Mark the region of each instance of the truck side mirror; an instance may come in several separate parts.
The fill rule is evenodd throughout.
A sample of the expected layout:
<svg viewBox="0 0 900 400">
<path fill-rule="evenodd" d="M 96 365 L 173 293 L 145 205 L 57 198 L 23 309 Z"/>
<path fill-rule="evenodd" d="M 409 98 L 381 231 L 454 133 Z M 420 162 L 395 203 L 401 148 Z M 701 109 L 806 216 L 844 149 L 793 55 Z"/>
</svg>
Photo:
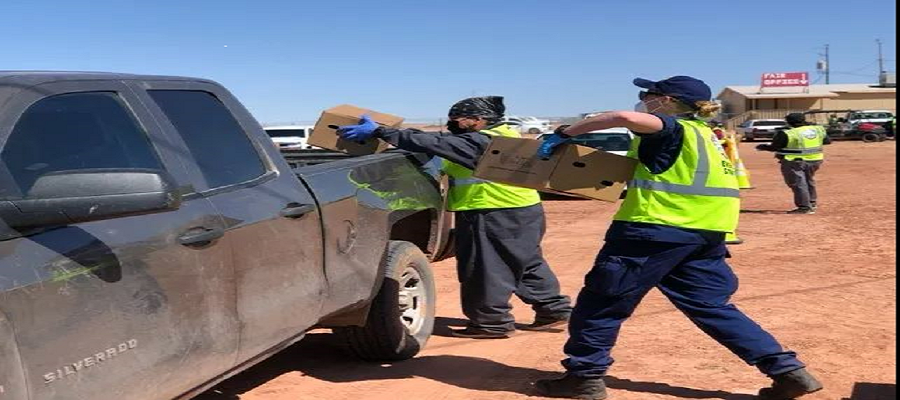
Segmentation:
<svg viewBox="0 0 900 400">
<path fill-rule="evenodd" d="M 10 228 L 29 228 L 94 221 L 174 210 L 180 207 L 181 197 L 177 192 L 171 178 L 163 171 L 140 169 L 94 169 L 94 170 L 60 171 L 41 176 L 22 199 L 0 201 L 0 217 Z"/>
</svg>

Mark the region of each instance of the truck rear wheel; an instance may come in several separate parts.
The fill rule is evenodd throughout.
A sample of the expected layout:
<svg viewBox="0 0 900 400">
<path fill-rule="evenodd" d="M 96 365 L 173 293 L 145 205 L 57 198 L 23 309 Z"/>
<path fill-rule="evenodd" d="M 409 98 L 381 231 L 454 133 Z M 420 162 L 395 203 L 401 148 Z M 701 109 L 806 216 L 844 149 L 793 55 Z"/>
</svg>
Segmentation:
<svg viewBox="0 0 900 400">
<path fill-rule="evenodd" d="M 366 325 L 362 327 L 344 327 L 334 329 L 334 333 L 346 342 L 351 352 L 363 360 L 374 361 L 397 361 L 412 358 L 424 347 L 434 328 L 436 292 L 433 275 L 428 259 L 418 247 L 409 242 L 391 241 L 384 261 L 386 265 L 384 281 L 370 308 Z"/>
<path fill-rule="evenodd" d="M 880 135 L 876 133 L 864 133 L 861 137 L 862 141 L 868 143 L 872 143 L 881 141 L 881 135 Z"/>
</svg>

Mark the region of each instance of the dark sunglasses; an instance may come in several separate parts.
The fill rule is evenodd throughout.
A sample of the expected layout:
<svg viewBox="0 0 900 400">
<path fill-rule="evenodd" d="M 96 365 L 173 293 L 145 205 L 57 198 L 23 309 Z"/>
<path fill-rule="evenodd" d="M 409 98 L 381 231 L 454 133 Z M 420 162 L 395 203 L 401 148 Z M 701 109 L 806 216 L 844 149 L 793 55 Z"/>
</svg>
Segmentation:
<svg viewBox="0 0 900 400">
<path fill-rule="evenodd" d="M 660 93 L 648 91 L 642 91 L 640 92 L 639 93 L 639 99 L 642 101 L 646 99 L 647 97 L 652 96 L 667 96 L 665 95 Z"/>
</svg>

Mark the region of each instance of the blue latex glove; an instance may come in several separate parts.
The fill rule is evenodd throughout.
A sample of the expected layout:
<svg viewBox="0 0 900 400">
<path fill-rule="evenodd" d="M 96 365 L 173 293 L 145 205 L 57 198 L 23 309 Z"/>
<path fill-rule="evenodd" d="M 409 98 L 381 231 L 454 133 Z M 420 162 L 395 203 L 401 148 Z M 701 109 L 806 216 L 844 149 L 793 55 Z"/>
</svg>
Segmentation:
<svg viewBox="0 0 900 400">
<path fill-rule="evenodd" d="M 346 140 L 358 142 L 363 142 L 373 136 L 375 131 L 379 126 L 376 122 L 371 119 L 367 113 L 361 116 L 358 125 L 348 125 L 339 127 L 337 131 L 341 138 Z"/>
<path fill-rule="evenodd" d="M 537 154 L 540 158 L 545 160 L 551 158 L 552 154 L 556 147 L 569 141 L 572 137 L 559 133 L 554 133 L 547 136 L 543 139 L 538 151 Z"/>
</svg>

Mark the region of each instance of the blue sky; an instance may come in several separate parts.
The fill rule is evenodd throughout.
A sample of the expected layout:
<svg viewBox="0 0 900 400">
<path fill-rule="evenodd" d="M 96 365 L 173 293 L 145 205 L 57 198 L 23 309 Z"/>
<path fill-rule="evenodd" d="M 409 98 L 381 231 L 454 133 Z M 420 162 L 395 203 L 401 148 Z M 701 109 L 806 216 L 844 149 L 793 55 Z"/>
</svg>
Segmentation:
<svg viewBox="0 0 900 400">
<path fill-rule="evenodd" d="M 473 95 L 504 94 L 510 115 L 569 116 L 593 110 L 631 108 L 637 100 L 631 81 L 634 77 L 660 78 L 687 73 L 705 80 L 717 91 L 727 85 L 758 83 L 761 72 L 808 71 L 815 75 L 815 63 L 825 43 L 831 44 L 832 83 L 874 82 L 877 72 L 875 38 L 883 39 L 887 70 L 895 71 L 896 3 L 892 0 L 745 1 L 567 0 L 343 1 L 113 0 L 3 0 L 4 23 L 0 25 L 0 69 L 88 70 L 196 76 L 217 80 L 235 93 L 261 122 L 313 121 L 321 110 L 345 102 L 404 116 L 412 120 L 440 118 L 454 101 Z"/>
</svg>

